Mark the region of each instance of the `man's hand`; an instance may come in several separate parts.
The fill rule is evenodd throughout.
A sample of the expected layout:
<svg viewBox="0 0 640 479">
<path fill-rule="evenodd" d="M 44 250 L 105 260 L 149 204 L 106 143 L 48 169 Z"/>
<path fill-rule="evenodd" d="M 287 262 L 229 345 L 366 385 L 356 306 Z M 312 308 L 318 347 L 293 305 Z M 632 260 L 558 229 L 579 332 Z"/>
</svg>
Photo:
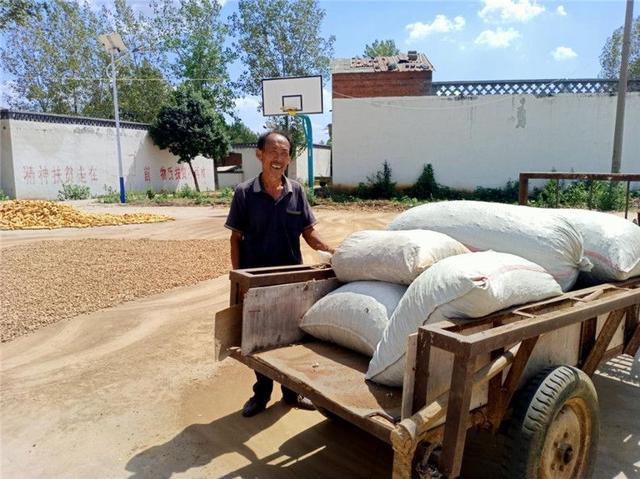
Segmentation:
<svg viewBox="0 0 640 479">
<path fill-rule="evenodd" d="M 334 248 L 325 243 L 312 225 L 303 231 L 302 235 L 306 242 L 312 249 L 326 251 L 332 254 L 335 252 Z"/>
</svg>

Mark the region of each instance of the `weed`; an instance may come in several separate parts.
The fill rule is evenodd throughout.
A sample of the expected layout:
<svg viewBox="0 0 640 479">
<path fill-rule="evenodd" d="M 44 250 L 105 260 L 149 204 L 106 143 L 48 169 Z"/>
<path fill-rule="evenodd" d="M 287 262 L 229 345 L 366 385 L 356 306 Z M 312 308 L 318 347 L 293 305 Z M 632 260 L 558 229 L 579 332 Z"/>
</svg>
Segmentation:
<svg viewBox="0 0 640 479">
<path fill-rule="evenodd" d="M 62 189 L 58 191 L 58 199 L 62 201 L 67 200 L 81 200 L 90 198 L 91 194 L 90 188 L 89 186 L 70 184 L 62 184 Z"/>
</svg>

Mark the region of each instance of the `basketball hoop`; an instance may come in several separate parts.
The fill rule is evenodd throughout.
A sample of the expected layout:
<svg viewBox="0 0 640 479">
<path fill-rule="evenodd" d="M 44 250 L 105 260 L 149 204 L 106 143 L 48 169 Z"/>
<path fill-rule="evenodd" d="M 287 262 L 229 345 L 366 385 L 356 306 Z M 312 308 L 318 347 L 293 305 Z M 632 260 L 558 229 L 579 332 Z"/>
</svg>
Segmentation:
<svg viewBox="0 0 640 479">
<path fill-rule="evenodd" d="M 307 159 L 308 185 L 313 189 L 314 181 L 312 125 L 308 114 L 323 114 L 322 81 L 322 76 L 315 76 L 274 78 L 262 79 L 262 103 L 264 116 L 276 116 L 287 115 L 291 117 L 299 117 L 302 121 L 307 143 Z"/>
</svg>

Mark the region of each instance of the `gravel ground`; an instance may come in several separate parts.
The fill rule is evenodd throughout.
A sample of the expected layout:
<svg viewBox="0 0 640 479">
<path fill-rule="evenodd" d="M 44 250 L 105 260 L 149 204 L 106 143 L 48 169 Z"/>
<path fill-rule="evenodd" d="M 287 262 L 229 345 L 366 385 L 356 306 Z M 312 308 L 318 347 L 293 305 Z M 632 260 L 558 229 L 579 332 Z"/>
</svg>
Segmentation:
<svg viewBox="0 0 640 479">
<path fill-rule="evenodd" d="M 110 240 L 89 239 L 85 240 L 44 241 L 0 250 L 0 333 L 0 341 L 6 342 L 55 322 L 177 287 L 189 285 L 226 274 L 230 267 L 228 240 L 192 240 L 181 241 L 135 240 Z"/>
</svg>

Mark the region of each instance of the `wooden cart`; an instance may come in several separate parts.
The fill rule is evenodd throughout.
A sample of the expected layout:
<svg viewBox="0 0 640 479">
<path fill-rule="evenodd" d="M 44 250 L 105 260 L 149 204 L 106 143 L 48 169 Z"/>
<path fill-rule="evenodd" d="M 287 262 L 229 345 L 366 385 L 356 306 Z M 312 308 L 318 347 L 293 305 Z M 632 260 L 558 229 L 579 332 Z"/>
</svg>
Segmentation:
<svg viewBox="0 0 640 479">
<path fill-rule="evenodd" d="M 639 309 L 640 301 L 640 278 L 573 291 L 552 299 L 516 307 L 476 320 L 445 321 L 423 327 L 409 337 L 403 388 L 386 387 L 363 380 L 370 359 L 357 353 L 305 336 L 298 326 L 301 317 L 315 301 L 340 285 L 329 266 L 300 266 L 238 270 L 230 272 L 231 288 L 230 307 L 216 314 L 216 354 L 219 359 L 226 354 L 312 400 L 324 414 L 340 417 L 393 446 L 393 479 L 416 477 L 459 478 L 467 428 L 481 427 L 506 436 L 510 450 L 503 465 L 506 477 L 580 478 L 589 476 L 598 436 L 597 399 L 590 378 L 601 361 L 622 353 L 635 355 L 640 345 Z"/>
</svg>

